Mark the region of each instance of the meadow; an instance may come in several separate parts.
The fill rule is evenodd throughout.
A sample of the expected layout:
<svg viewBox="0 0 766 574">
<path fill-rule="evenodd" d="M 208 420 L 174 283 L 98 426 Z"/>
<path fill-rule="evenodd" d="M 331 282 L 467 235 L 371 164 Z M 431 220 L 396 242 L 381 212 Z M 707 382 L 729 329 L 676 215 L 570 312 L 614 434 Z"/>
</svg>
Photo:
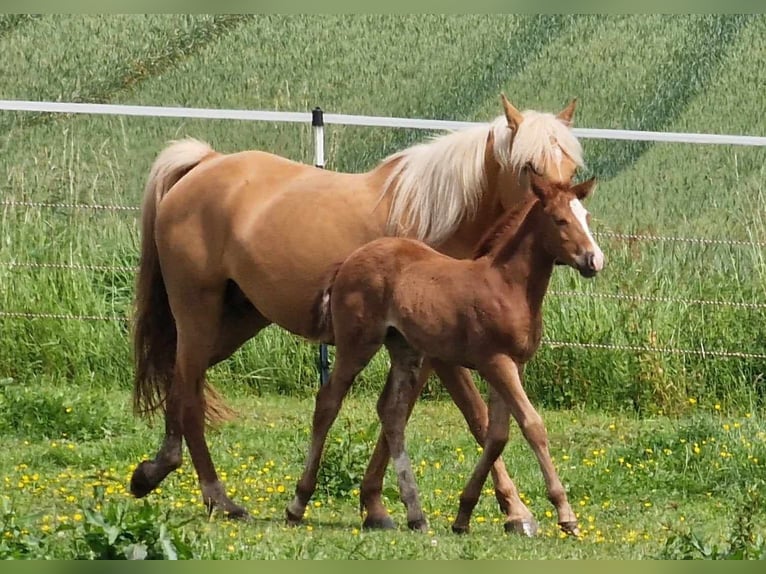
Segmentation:
<svg viewBox="0 0 766 574">
<path fill-rule="evenodd" d="M 211 379 L 243 413 L 243 419 L 214 436 L 214 455 L 240 497 L 247 493 L 262 518 L 247 526 L 204 520 L 188 466 L 145 506 L 124 496 L 127 472 L 157 439 L 158 430 L 130 417 L 128 399 L 132 375 L 128 330 L 138 246 L 137 207 L 149 166 L 167 140 L 189 135 L 208 141 L 221 152 L 259 147 L 303 162 L 312 160 L 311 128 L 289 124 L 36 114 L 2 112 L 0 120 L 0 434 L 11 446 L 0 457 L 0 475 L 7 485 L 1 528 L 22 546 L 0 546 L 0 553 L 70 557 L 95 550 L 81 546 L 101 513 L 120 513 L 134 531 L 143 523 L 192 524 L 171 530 L 195 557 L 247 556 L 272 557 L 482 557 L 496 551 L 505 556 L 659 556 L 693 540 L 688 532 L 665 550 L 670 533 L 692 522 L 710 541 L 726 535 L 738 516 L 764 516 L 753 493 L 763 475 L 763 414 L 766 340 L 764 148 L 583 140 L 587 170 L 602 180 L 588 206 L 608 265 L 603 274 L 589 283 L 564 269 L 557 271 L 545 311 L 545 338 L 564 345 L 545 344 L 527 371 L 527 388 L 550 422 L 558 465 L 566 455 L 575 467 L 561 471 L 593 529 L 582 541 L 557 540 L 531 453 L 517 440 L 506 456 L 545 525 L 543 539 L 528 541 L 502 536 L 489 496 L 472 534 L 462 540 L 448 535 L 448 517 L 476 450 L 466 433 L 447 432 L 450 425 L 463 427 L 434 379 L 415 415 L 409 438 L 413 459 L 426 461 L 420 483 L 435 534 L 431 538 L 395 533 L 349 535 L 359 523 L 352 491 L 373 432 L 373 397 L 387 363 L 382 355 L 365 371 L 336 436 L 355 457 L 334 462 L 345 486 L 329 484 L 301 535 L 283 530 L 279 520 L 304 454 L 307 413 L 317 382 L 315 348 L 272 327 L 211 373 Z M 329 112 L 488 121 L 500 113 L 500 90 L 518 107 L 557 111 L 577 95 L 576 126 L 762 135 L 766 132 L 760 93 L 766 82 L 766 18 L 759 16 L 417 16 L 1 16 L 0 21 L 0 98 L 303 111 L 319 105 Z M 429 136 L 420 131 L 330 126 L 327 130 L 328 169 L 364 171 L 388 154 Z M 269 484 L 257 473 L 268 466 L 282 479 Z M 662 236 L 664 240 L 625 239 L 614 234 Z M 37 517 L 40 495 L 52 501 Z M 26 313 L 74 316 L 30 319 Z M 275 546 L 254 543 L 272 536 Z"/>
<path fill-rule="evenodd" d="M 504 457 L 525 501 L 540 522 L 540 534 L 535 540 L 506 535 L 489 482 L 475 511 L 469 533 L 460 537 L 450 531 L 460 491 L 481 451 L 465 431 L 458 410 L 443 400 L 419 402 L 408 430 L 409 449 L 430 529 L 426 534 L 409 532 L 390 468 L 383 497 L 400 529 L 381 532 L 364 532 L 358 512 L 358 487 L 380 427 L 374 422 L 374 399 L 359 392 L 349 399 L 331 435 L 317 490 L 302 526 L 286 527 L 283 516 L 302 466 L 309 435 L 310 399 L 247 395 L 233 400 L 241 419 L 211 435 L 210 444 L 229 493 L 243 503 L 254 518 L 249 522 L 230 521 L 217 514 L 207 518 L 190 460 L 146 500 L 136 500 L 125 491 L 135 462 L 151 453 L 159 428 L 148 429 L 129 415 L 129 397 L 124 393 L 92 391 L 75 395 L 50 389 L 22 389 L 6 387 L 0 427 L 6 447 L 0 455 L 3 485 L 0 513 L 0 558 L 187 558 L 328 559 L 749 558 L 766 558 L 762 517 L 766 514 L 763 466 L 766 459 L 766 426 L 757 414 L 724 415 L 719 404 L 696 403 L 682 420 L 660 417 L 613 416 L 583 411 L 542 411 L 551 436 L 552 453 L 582 527 L 577 540 L 560 534 L 534 457 L 515 427 Z"/>
</svg>

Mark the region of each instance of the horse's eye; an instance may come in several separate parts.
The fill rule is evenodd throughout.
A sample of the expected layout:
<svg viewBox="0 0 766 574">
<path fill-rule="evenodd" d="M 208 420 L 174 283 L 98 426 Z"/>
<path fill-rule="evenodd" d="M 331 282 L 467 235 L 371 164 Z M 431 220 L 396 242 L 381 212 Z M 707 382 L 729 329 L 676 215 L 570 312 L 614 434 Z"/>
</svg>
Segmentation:
<svg viewBox="0 0 766 574">
<path fill-rule="evenodd" d="M 564 226 L 569 222 L 565 219 L 564 219 L 558 218 L 560 219 L 556 219 L 555 222 L 557 226 Z"/>
</svg>

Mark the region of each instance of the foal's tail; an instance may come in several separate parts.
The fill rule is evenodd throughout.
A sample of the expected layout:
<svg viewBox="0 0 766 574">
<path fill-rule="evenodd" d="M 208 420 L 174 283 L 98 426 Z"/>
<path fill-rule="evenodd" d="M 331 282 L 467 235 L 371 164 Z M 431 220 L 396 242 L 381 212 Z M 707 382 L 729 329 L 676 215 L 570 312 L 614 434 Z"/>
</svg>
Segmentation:
<svg viewBox="0 0 766 574">
<path fill-rule="evenodd" d="M 133 397 L 134 411 L 141 415 L 151 415 L 165 408 L 166 395 L 173 377 L 176 351 L 176 325 L 170 308 L 166 289 L 159 262 L 159 256 L 155 241 L 155 224 L 158 206 L 165 195 L 179 180 L 208 157 L 217 153 L 207 144 L 193 138 L 173 142 L 161 152 L 153 164 L 146 184 L 142 207 L 142 228 L 141 253 L 136 288 L 133 331 L 135 373 Z M 225 409 L 215 393 L 208 392 L 206 399 L 209 420 L 218 420 Z"/>
<path fill-rule="evenodd" d="M 328 270 L 323 285 L 322 289 L 318 294 L 313 307 L 313 321 L 314 331 L 311 337 L 326 343 L 334 344 L 334 333 L 332 317 L 331 300 L 332 289 L 343 262 L 333 264 Z"/>
</svg>

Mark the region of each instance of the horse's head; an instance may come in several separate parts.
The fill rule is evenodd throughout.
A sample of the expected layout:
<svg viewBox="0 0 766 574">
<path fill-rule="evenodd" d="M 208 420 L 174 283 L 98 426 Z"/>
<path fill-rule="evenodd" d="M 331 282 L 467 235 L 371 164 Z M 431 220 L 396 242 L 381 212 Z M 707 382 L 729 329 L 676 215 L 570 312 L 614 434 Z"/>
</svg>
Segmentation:
<svg viewBox="0 0 766 574">
<path fill-rule="evenodd" d="M 566 185 L 570 184 L 578 168 L 583 165 L 582 152 L 579 142 L 570 129 L 576 107 L 576 99 L 557 114 L 529 111 L 521 112 L 512 105 L 505 95 L 501 94 L 507 128 L 510 137 L 497 138 L 497 145 L 506 149 L 495 149 L 497 156 L 507 158 L 505 178 L 500 190 L 500 200 L 505 210 L 523 200 L 531 190 L 530 180 L 533 175 L 552 183 Z"/>
<path fill-rule="evenodd" d="M 576 185 L 553 183 L 540 176 L 532 174 L 530 180 L 532 190 L 542 205 L 545 216 L 540 230 L 543 234 L 545 250 L 559 263 L 568 265 L 578 270 L 583 277 L 592 277 L 602 270 L 604 263 L 604 255 L 593 237 L 589 228 L 590 216 L 581 202 L 590 194 L 595 185 L 595 177 Z"/>
</svg>

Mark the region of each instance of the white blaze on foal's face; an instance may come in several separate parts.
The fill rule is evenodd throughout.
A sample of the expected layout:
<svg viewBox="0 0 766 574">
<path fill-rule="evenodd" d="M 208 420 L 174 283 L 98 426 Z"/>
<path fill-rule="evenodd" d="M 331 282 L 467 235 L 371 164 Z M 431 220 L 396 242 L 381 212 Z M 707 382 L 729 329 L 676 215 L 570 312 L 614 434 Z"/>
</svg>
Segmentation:
<svg viewBox="0 0 766 574">
<path fill-rule="evenodd" d="M 586 235 L 590 243 L 589 251 L 593 253 L 593 262 L 592 264 L 594 271 L 602 271 L 604 264 L 604 257 L 603 253 L 595 241 L 588 225 L 588 212 L 580 200 L 574 197 L 570 202 L 570 207 L 577 221 Z"/>
</svg>

